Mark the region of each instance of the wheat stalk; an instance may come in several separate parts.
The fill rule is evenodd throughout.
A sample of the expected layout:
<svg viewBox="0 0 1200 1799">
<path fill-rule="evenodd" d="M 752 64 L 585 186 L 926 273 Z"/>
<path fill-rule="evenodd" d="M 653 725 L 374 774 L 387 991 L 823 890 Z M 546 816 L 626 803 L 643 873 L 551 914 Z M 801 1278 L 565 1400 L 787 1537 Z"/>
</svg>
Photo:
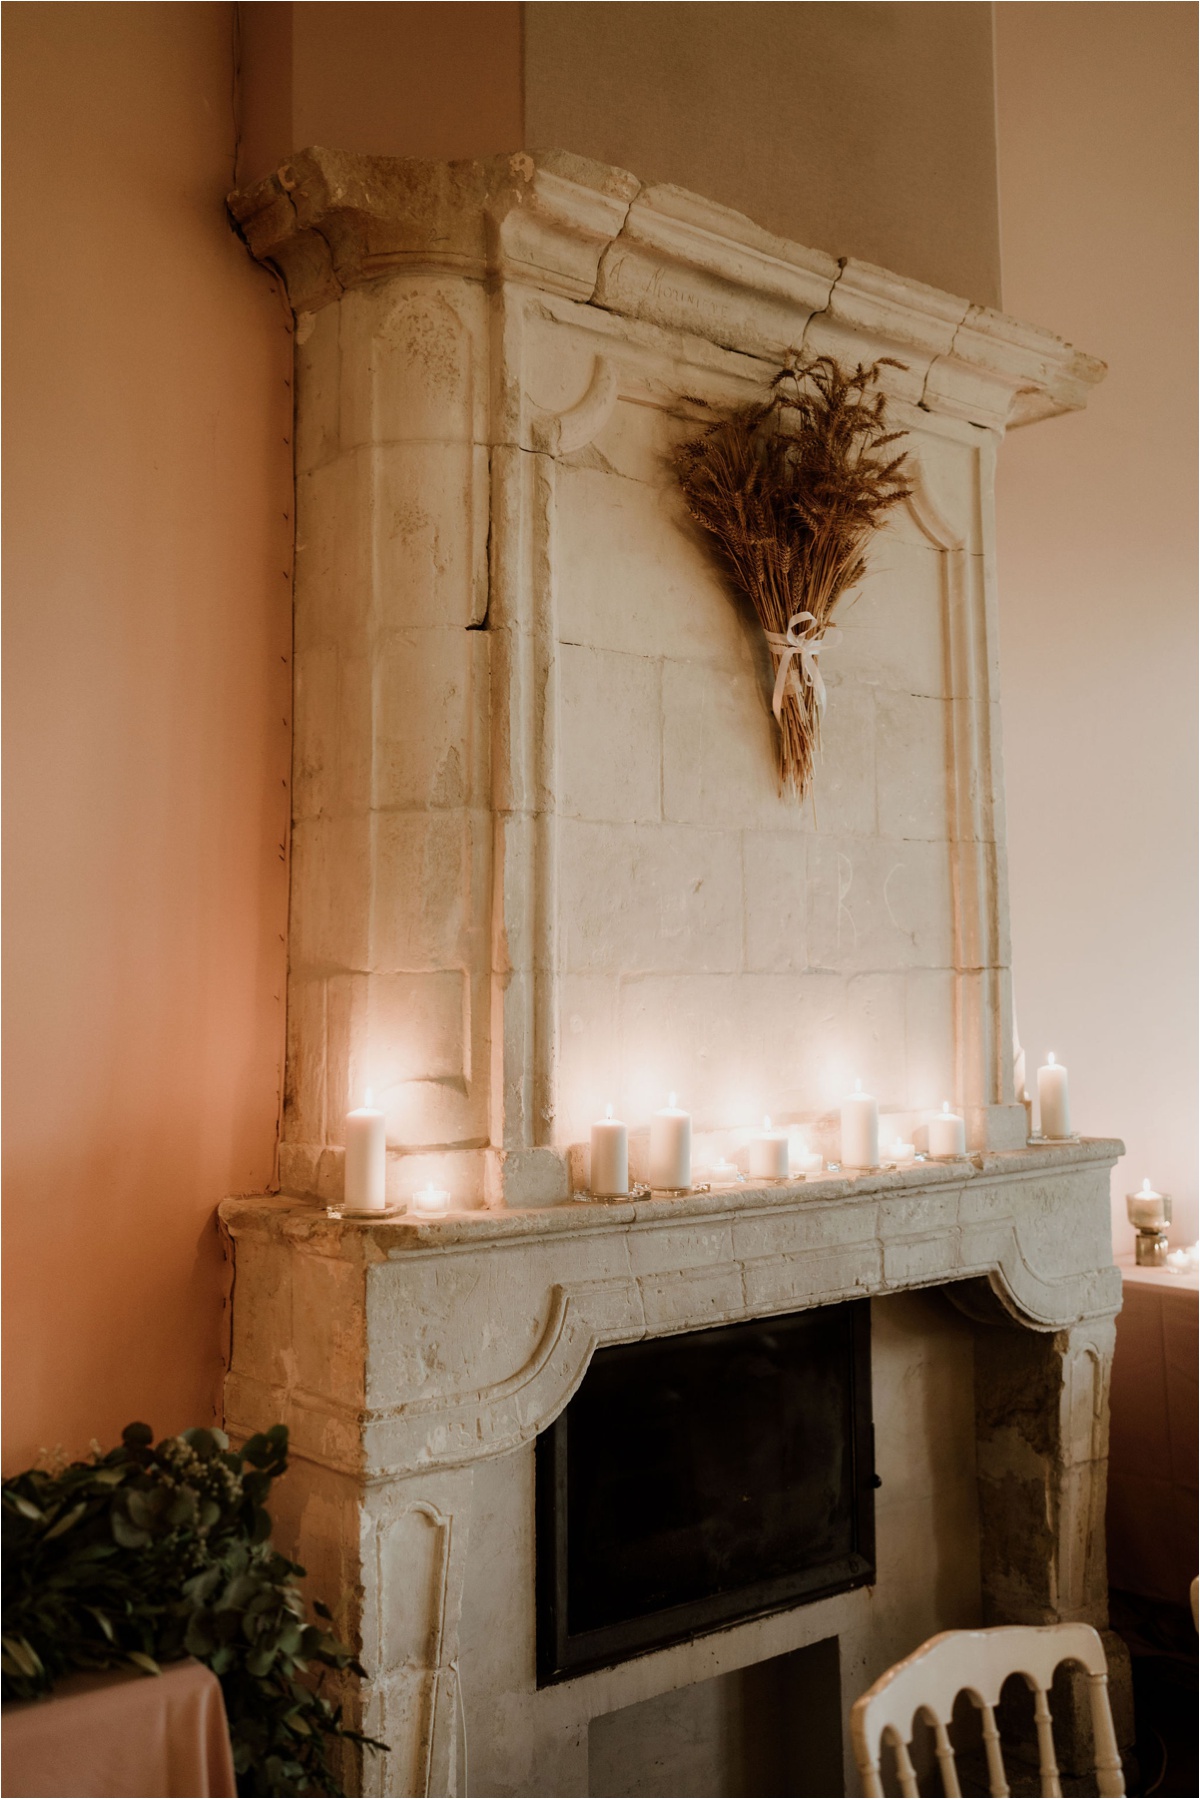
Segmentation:
<svg viewBox="0 0 1200 1799">
<path fill-rule="evenodd" d="M 690 513 L 715 540 L 728 575 L 752 603 L 764 631 L 783 636 L 794 613 L 808 611 L 817 622 L 808 629 L 819 638 L 841 598 L 864 575 L 866 544 L 888 510 L 910 494 L 906 453 L 884 454 L 906 434 L 887 428 L 885 395 L 876 389 L 883 366 L 904 367 L 889 357 L 847 373 L 832 357 L 790 362 L 776 377 L 766 400 L 735 409 L 678 449 L 674 463 Z M 810 787 L 821 722 L 809 683 L 789 683 L 780 712 L 779 789 L 801 800 Z"/>
</svg>

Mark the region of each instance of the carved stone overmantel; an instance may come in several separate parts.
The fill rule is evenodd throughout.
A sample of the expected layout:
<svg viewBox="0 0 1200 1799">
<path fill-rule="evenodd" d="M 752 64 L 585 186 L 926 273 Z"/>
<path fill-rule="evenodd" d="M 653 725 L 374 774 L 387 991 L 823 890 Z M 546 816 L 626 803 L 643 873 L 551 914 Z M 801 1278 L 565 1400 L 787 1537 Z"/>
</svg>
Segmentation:
<svg viewBox="0 0 1200 1799">
<path fill-rule="evenodd" d="M 569 1192 L 568 1153 L 605 1097 L 644 1114 L 647 1091 L 687 1089 L 700 1131 L 732 1128 L 729 1089 L 746 1083 L 773 1114 L 824 1131 L 838 1090 L 834 1073 L 749 1048 L 806 1011 L 830 1071 L 869 1073 L 900 1129 L 948 1095 L 964 1110 L 974 1146 L 1016 1148 L 1027 1128 L 1012 1088 L 1011 995 L 1000 758 L 991 498 L 995 450 L 1006 426 L 1080 405 L 1103 368 L 1050 335 L 879 269 L 789 244 L 711 202 L 561 153 L 444 166 L 309 151 L 230 203 L 253 252 L 282 272 L 297 315 L 296 781 L 284 1186 L 337 1200 L 342 1117 L 369 1084 L 388 1113 L 389 1191 L 399 1198 L 434 1176 L 464 1205 L 554 1203 Z M 885 375 L 896 421 L 909 430 L 918 482 L 904 521 L 887 533 L 862 599 L 844 609 L 813 815 L 778 798 L 762 661 L 674 492 L 668 455 L 702 410 L 761 392 L 784 355 L 899 360 Z"/>
</svg>

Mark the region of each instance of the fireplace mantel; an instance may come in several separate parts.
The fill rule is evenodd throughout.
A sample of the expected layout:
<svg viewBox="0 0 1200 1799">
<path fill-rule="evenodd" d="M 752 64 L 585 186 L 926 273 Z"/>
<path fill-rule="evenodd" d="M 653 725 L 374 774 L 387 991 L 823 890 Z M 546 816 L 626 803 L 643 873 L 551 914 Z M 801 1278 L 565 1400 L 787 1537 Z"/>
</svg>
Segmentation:
<svg viewBox="0 0 1200 1799">
<path fill-rule="evenodd" d="M 1103 1520 L 1107 1447 L 1107 1387 L 1121 1283 L 1109 1250 L 1108 1179 L 1121 1143 L 1087 1139 L 881 1173 L 629 1203 L 577 1202 L 552 1208 L 464 1213 L 441 1220 L 344 1220 L 301 1198 L 230 1199 L 220 1208 L 236 1271 L 225 1422 L 236 1436 L 278 1419 L 288 1425 L 299 1478 L 284 1519 L 319 1592 L 340 1594 L 339 1621 L 360 1645 L 371 1679 L 355 1697 L 369 1730 L 392 1744 L 386 1769 L 366 1763 L 364 1792 L 449 1793 L 459 1790 L 459 1682 L 474 1671 L 460 1636 L 476 1478 L 492 1464 L 533 1503 L 522 1456 L 570 1400 L 598 1347 L 866 1298 L 940 1288 L 974 1331 L 974 1457 L 979 1509 L 979 1583 L 985 1622 L 1107 1621 Z M 490 1576 L 521 1649 L 472 1694 L 477 1716 L 490 1718 L 492 1766 L 543 1758 L 532 1792 L 586 1791 L 568 1751 L 595 1712 L 838 1631 L 868 1668 L 882 1653 L 861 1592 L 746 1624 L 684 1648 L 535 1692 L 532 1644 L 532 1516 L 503 1544 L 503 1570 Z M 506 1707 L 522 1708 L 523 1723 L 500 1726 Z M 1109 1639 L 1120 1691 L 1119 1643 Z"/>
<path fill-rule="evenodd" d="M 458 1792 L 462 1722 L 472 1718 L 472 1781 L 505 1793 L 586 1793 L 588 1721 L 626 1703 L 835 1636 L 858 1688 L 947 1623 L 1106 1619 L 1103 1522 L 1108 1370 L 1120 1291 L 1108 1240 L 1112 1140 L 1031 1146 L 1015 1063 L 999 711 L 993 479 L 1005 430 L 1083 405 L 1103 366 L 1049 334 L 882 270 L 781 240 L 702 198 L 559 152 L 454 164 L 379 159 L 309 149 L 229 204 L 252 252 L 281 274 L 296 316 L 295 735 L 287 1062 L 278 1198 L 229 1200 L 221 1211 L 235 1269 L 226 1416 L 235 1433 L 286 1421 L 294 1455 L 279 1526 L 361 1652 L 368 1674 L 349 1702 L 391 1752 L 362 1773 L 371 1793 Z M 867 1296 L 878 1327 L 879 1583 L 537 1690 L 533 1646 L 533 1438 L 566 1407 L 597 1347 L 821 1306 Z M 789 805 L 776 787 L 770 665 L 685 512 L 670 466 L 677 445 L 717 408 L 760 397 L 787 356 L 881 359 L 890 419 L 908 434 L 914 492 L 875 541 L 868 576 L 839 614 L 812 811 Z M 715 1156 L 766 1111 L 836 1159 L 836 1104 L 856 1075 L 917 1147 L 927 1112 L 950 1097 L 966 1118 L 969 1158 L 883 1173 L 624 1204 L 574 1201 L 588 1127 L 610 1100 L 635 1128 L 676 1087 Z M 387 1118 L 387 1199 L 398 1206 L 430 1181 L 453 1196 L 446 1221 L 340 1219 L 343 1117 L 371 1086 Z"/>
<path fill-rule="evenodd" d="M 263 1296 L 269 1292 L 276 1375 L 254 1354 L 239 1354 L 239 1316 L 225 1406 L 232 1429 L 247 1429 L 267 1415 L 287 1421 L 298 1453 L 338 1471 L 385 1479 L 461 1466 L 520 1447 L 559 1415 L 599 1346 L 919 1287 L 982 1280 L 1013 1320 L 1045 1333 L 1097 1324 L 1105 1334 L 1120 1303 L 1120 1272 L 1112 1265 L 1106 1214 L 1099 1202 L 1122 1144 L 1090 1139 L 848 1179 L 834 1178 L 635 1202 L 579 1202 L 550 1209 L 461 1214 L 442 1220 L 344 1220 L 295 1199 L 229 1200 L 222 1207 L 223 1226 L 237 1245 L 238 1283 L 253 1281 L 256 1301 L 247 1325 L 257 1343 L 264 1326 Z M 405 1318 L 401 1333 L 383 1321 Z"/>
</svg>

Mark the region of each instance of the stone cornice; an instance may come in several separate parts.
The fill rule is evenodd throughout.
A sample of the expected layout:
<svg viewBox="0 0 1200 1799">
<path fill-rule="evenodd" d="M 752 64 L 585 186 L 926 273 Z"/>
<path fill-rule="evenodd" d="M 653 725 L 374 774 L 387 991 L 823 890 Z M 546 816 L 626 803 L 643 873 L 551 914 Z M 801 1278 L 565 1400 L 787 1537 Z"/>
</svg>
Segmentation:
<svg viewBox="0 0 1200 1799">
<path fill-rule="evenodd" d="M 855 259 L 842 261 L 772 235 L 741 215 L 676 187 L 642 185 L 630 174 L 564 152 L 520 153 L 477 162 L 447 163 L 370 157 L 316 148 L 301 152 L 266 180 L 230 196 L 229 207 L 254 256 L 280 271 L 296 313 L 320 310 L 349 289 L 406 269 L 438 269 L 511 282 L 779 362 L 790 351 L 870 351 L 908 364 L 894 385 L 929 410 L 997 429 L 1081 408 L 1106 369 L 1050 333 Z"/>
</svg>

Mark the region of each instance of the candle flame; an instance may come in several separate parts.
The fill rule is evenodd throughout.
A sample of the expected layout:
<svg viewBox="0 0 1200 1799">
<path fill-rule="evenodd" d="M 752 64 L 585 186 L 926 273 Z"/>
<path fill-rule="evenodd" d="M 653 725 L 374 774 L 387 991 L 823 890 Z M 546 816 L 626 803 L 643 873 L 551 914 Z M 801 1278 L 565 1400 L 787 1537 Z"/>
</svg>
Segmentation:
<svg viewBox="0 0 1200 1799">
<path fill-rule="evenodd" d="M 676 1107 L 677 1096 L 675 1091 L 671 1091 L 669 1094 L 668 1104 L 671 1109 L 675 1109 Z"/>
<path fill-rule="evenodd" d="M 373 1090 L 369 1085 L 365 1090 L 364 1108 L 371 1108 L 373 1101 Z"/>
<path fill-rule="evenodd" d="M 1053 1051 L 1049 1051 L 1048 1054 L 1048 1065 L 1055 1065 L 1055 1055 Z"/>
<path fill-rule="evenodd" d="M 763 1124 L 764 1131 L 771 1131 L 771 1119 L 769 1115 L 764 1115 Z"/>
<path fill-rule="evenodd" d="M 1152 1194 L 1152 1190 L 1149 1177 L 1144 1177 L 1142 1191 L 1144 1195 L 1149 1196 Z"/>
<path fill-rule="evenodd" d="M 611 1119 L 613 1116 L 613 1107 L 611 1103 L 606 1104 L 605 1113 L 606 1119 Z"/>
<path fill-rule="evenodd" d="M 856 1078 L 855 1083 L 855 1092 L 862 1092 L 862 1083 L 860 1078 Z"/>
<path fill-rule="evenodd" d="M 950 1108 L 950 1102 L 947 1100 L 943 1100 L 943 1113 L 948 1115 Z"/>
</svg>

